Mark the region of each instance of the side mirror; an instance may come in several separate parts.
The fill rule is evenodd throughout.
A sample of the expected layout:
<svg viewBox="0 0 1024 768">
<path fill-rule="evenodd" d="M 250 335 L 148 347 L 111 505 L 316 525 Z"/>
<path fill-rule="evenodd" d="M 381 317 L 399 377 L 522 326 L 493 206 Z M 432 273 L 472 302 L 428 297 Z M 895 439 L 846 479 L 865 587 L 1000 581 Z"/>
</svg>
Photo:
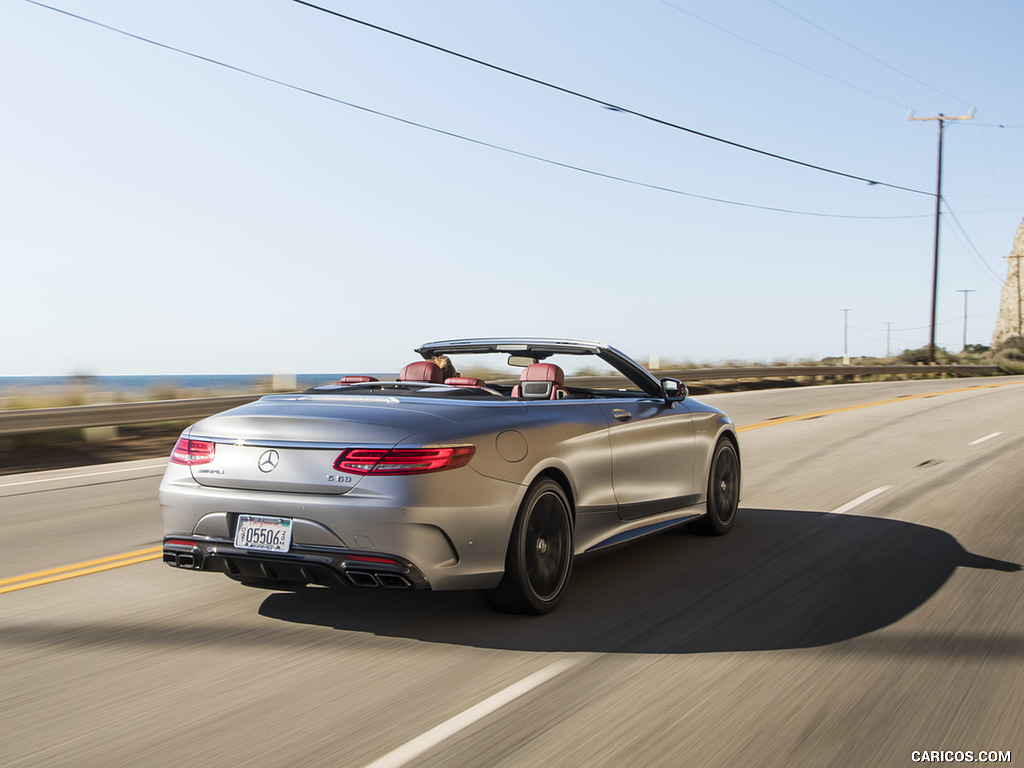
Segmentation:
<svg viewBox="0 0 1024 768">
<path fill-rule="evenodd" d="M 688 395 L 688 390 L 686 384 L 680 380 L 672 378 L 663 378 L 661 383 L 666 405 L 670 405 L 675 402 L 682 402 Z"/>
</svg>

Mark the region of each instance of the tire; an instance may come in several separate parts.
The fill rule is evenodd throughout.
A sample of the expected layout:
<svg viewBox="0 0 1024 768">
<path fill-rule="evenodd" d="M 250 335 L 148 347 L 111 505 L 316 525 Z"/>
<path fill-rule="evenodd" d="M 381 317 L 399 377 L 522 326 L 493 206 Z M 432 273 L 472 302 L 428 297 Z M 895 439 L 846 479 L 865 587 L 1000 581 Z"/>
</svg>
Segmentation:
<svg viewBox="0 0 1024 768">
<path fill-rule="evenodd" d="M 694 533 L 719 536 L 727 534 L 733 527 L 737 512 L 740 488 L 740 465 L 737 451 L 732 441 L 727 438 L 721 438 L 717 444 L 713 453 L 709 473 L 706 502 L 708 514 L 686 526 Z"/>
<path fill-rule="evenodd" d="M 570 576 L 573 559 L 573 533 L 569 501 L 561 486 L 551 479 L 541 479 L 529 489 L 522 504 L 512 531 L 505 561 L 505 574 L 496 588 L 483 594 L 492 607 L 502 612 L 540 615 L 552 610 L 561 602 Z"/>
</svg>

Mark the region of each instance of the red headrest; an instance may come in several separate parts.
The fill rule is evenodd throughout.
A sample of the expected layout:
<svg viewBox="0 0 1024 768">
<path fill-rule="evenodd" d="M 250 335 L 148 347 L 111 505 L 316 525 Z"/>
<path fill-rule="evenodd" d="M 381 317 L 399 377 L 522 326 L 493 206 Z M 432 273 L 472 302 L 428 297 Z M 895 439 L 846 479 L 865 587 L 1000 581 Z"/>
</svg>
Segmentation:
<svg viewBox="0 0 1024 768">
<path fill-rule="evenodd" d="M 559 386 L 564 386 L 564 373 L 560 367 L 554 364 L 548 363 L 537 363 L 529 366 L 523 371 L 520 377 L 520 382 L 537 381 L 552 382 Z"/>
<path fill-rule="evenodd" d="M 398 377 L 398 381 L 405 381 L 435 383 L 439 384 L 443 382 L 442 372 L 439 366 L 430 361 L 418 361 L 408 364 L 403 368 Z"/>
<path fill-rule="evenodd" d="M 481 379 L 469 377 L 449 377 L 443 382 L 447 385 L 462 387 L 482 387 L 485 385 L 485 381 Z"/>
<path fill-rule="evenodd" d="M 347 384 L 360 383 L 375 382 L 379 380 L 371 376 L 361 375 L 347 375 L 340 378 L 336 383 L 339 384 Z"/>
</svg>

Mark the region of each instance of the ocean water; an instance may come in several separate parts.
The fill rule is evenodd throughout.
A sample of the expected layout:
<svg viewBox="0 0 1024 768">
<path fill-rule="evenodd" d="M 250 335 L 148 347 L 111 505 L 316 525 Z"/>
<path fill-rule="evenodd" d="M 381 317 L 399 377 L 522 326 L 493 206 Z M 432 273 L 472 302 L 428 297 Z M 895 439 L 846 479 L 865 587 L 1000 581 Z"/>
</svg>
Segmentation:
<svg viewBox="0 0 1024 768">
<path fill-rule="evenodd" d="M 13 395 L 51 392 L 56 390 L 68 391 L 119 392 L 134 398 L 147 393 L 188 390 L 240 393 L 270 390 L 274 376 L 269 374 L 261 375 L 235 375 L 140 375 L 118 376 L 99 375 L 93 376 L 0 376 L 0 394 Z M 302 389 L 335 381 L 341 374 L 301 374 L 296 377 L 296 389 Z"/>
</svg>

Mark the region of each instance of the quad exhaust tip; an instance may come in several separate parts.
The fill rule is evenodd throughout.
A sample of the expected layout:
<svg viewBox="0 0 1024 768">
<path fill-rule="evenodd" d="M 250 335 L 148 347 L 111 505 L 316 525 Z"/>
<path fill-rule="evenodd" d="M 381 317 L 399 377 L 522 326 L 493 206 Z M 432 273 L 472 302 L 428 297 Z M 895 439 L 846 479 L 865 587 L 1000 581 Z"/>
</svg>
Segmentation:
<svg viewBox="0 0 1024 768">
<path fill-rule="evenodd" d="M 412 583 L 405 577 L 399 574 L 389 573 L 380 573 L 375 576 L 382 587 L 396 589 L 407 589 L 412 587 Z"/>
<path fill-rule="evenodd" d="M 344 575 L 349 582 L 357 587 L 393 589 L 402 590 L 415 588 L 413 582 L 402 574 L 384 571 L 354 570 L 345 570 Z M 163 562 L 173 567 L 194 570 L 199 569 L 201 564 L 199 555 L 195 552 L 183 552 L 164 549 L 163 554 Z M 316 576 L 303 569 L 302 573 L 307 582 L 320 583 Z M 269 578 L 278 578 L 277 572 L 265 569 L 265 575 Z"/>
<path fill-rule="evenodd" d="M 165 550 L 163 553 L 163 562 L 169 565 L 176 567 L 190 569 L 196 569 L 199 565 L 196 557 L 193 553 L 187 552 L 175 552 Z"/>
<path fill-rule="evenodd" d="M 409 589 L 413 586 L 412 582 L 402 575 L 388 572 L 377 572 L 348 570 L 345 574 L 347 578 L 353 585 L 361 587 L 381 587 L 391 589 Z"/>
</svg>

